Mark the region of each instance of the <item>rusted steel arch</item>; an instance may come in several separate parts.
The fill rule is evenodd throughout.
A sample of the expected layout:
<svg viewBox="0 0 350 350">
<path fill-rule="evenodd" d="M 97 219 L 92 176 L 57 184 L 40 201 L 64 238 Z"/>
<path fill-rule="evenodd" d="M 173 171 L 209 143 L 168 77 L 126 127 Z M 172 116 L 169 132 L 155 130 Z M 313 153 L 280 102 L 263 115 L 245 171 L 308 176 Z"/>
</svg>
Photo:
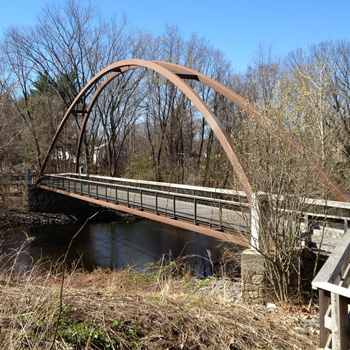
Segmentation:
<svg viewBox="0 0 350 350">
<path fill-rule="evenodd" d="M 241 108 L 250 115 L 256 115 L 275 133 L 276 137 L 280 138 L 284 143 L 288 144 L 294 154 L 311 163 L 311 166 L 314 173 L 324 185 L 333 195 L 337 200 L 345 202 L 350 202 L 350 195 L 336 180 L 332 175 L 328 173 L 326 169 L 297 142 L 293 138 L 288 132 L 280 128 L 275 124 L 255 107 L 246 100 L 236 93 L 222 84 L 204 75 L 189 68 L 177 65 L 178 64 L 157 61 L 156 63 L 176 73 L 176 74 L 184 79 L 188 79 L 197 80 L 203 84 L 208 86 L 228 99 Z"/>
<path fill-rule="evenodd" d="M 40 173 L 44 172 L 47 162 L 59 135 L 70 114 L 80 99 L 93 85 L 97 83 L 107 74 L 111 72 L 121 73 L 131 69 L 139 68 L 148 68 L 160 74 L 166 78 L 179 88 L 192 102 L 203 116 L 210 126 L 217 137 L 227 156 L 232 165 L 237 176 L 243 188 L 249 199 L 252 198 L 253 191 L 249 177 L 247 172 L 244 168 L 239 158 L 234 151 L 234 147 L 231 139 L 222 126 L 220 122 L 211 110 L 200 97 L 187 83 L 174 73 L 154 62 L 135 59 L 130 59 L 111 64 L 96 75 L 82 90 L 75 99 L 65 115 L 56 133 L 52 143 L 46 156 Z M 101 83 L 101 88 L 94 93 L 97 99 L 102 90 L 108 83 Z M 85 128 L 89 115 L 86 110 L 83 123 Z M 94 99 L 90 103 L 91 106 L 90 111 L 96 99 Z"/>
<path fill-rule="evenodd" d="M 143 67 L 149 68 L 155 71 L 155 64 L 167 69 L 167 73 L 175 72 L 177 78 L 197 80 L 221 94 L 251 115 L 256 115 L 281 139 L 288 144 L 293 152 L 311 163 L 313 172 L 330 191 L 337 200 L 348 202 L 350 201 L 350 196 L 324 168 L 319 164 L 317 160 L 313 157 L 296 142 L 287 132 L 276 125 L 256 108 L 246 100 L 222 84 L 204 75 L 189 68 L 166 62 L 151 62 L 140 60 L 128 60 L 115 63 L 107 67 L 98 74 L 88 83 L 77 97 L 63 119 L 43 164 L 42 171 L 44 170 L 50 153 L 52 150 L 58 135 L 69 115 L 72 112 L 75 105 L 84 94 L 105 75 L 114 71 L 99 87 L 92 98 L 86 112 L 82 125 L 77 148 L 77 160 L 79 159 L 82 140 L 89 114 L 96 100 L 104 88 L 118 75 L 128 70 Z M 204 115 L 202 110 L 194 103 L 212 128 L 215 134 L 217 134 L 216 129 L 219 125 L 218 134 L 223 131 L 224 137 L 217 136 L 231 162 L 243 188 L 251 189 L 249 178 L 247 173 L 233 150 L 233 146 L 230 139 L 215 116 L 194 91 L 182 80 L 188 90 L 196 96 L 205 106 Z M 174 80 L 174 73 L 171 80 L 159 71 L 158 72 L 170 80 L 184 92 L 177 84 Z M 207 112 L 211 118 L 207 119 L 206 114 Z M 153 65 L 153 69 L 146 65 Z M 250 198 L 249 192 L 246 191 Z M 210 124 L 209 120 L 213 121 Z M 188 98 L 189 96 L 185 93 Z"/>
<path fill-rule="evenodd" d="M 236 93 L 222 84 L 204 75 L 189 68 L 172 63 L 155 61 L 155 63 L 172 71 L 182 79 L 187 79 L 196 80 L 218 92 L 248 113 L 248 114 L 258 116 L 269 128 L 275 132 L 276 137 L 278 137 L 290 147 L 293 153 L 311 163 L 313 171 L 323 184 L 327 187 L 337 200 L 344 201 L 350 201 L 350 196 L 326 170 L 320 165 L 318 161 L 302 148 L 302 146 L 295 141 L 288 132 L 280 128 L 275 124 L 255 107 L 246 100 Z M 79 144 L 77 154 L 77 160 L 79 157 L 82 140 L 82 132 L 79 139 Z M 95 99 L 98 97 L 99 93 L 92 97 L 88 110 L 92 110 L 89 107 L 95 103 Z M 104 89 L 102 85 L 106 85 L 113 79 L 112 77 L 107 82 L 107 78 L 99 88 Z"/>
</svg>

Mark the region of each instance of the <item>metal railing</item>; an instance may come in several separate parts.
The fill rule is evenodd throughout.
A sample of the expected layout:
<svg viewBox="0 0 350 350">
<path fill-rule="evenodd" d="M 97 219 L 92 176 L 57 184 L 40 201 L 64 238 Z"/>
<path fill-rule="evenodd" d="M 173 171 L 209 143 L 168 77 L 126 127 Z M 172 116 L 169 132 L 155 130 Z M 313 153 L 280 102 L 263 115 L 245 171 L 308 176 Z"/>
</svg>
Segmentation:
<svg viewBox="0 0 350 350">
<path fill-rule="evenodd" d="M 320 335 L 320 348 L 327 349 L 348 350 L 350 345 L 349 330 L 350 280 L 350 229 L 344 236 L 342 242 L 337 246 L 315 278 L 312 283 L 313 288 L 318 290 L 319 296 L 319 313 Z"/>
<path fill-rule="evenodd" d="M 179 194 L 185 194 L 220 199 L 224 199 L 237 202 L 237 204 L 243 203 L 248 204 L 248 199 L 244 191 L 240 191 L 234 190 L 200 186 L 196 186 L 179 184 L 160 182 L 141 180 L 120 178 L 95 175 L 91 175 L 71 173 L 60 174 L 60 176 L 66 176 L 72 178 L 76 178 L 102 182 L 107 182 L 111 184 L 117 184 L 135 187 L 139 187 L 170 192 L 175 192 Z"/>
<path fill-rule="evenodd" d="M 91 176 L 90 177 L 68 174 L 61 175 L 46 175 L 39 179 L 39 184 L 74 193 L 117 204 L 121 204 L 141 210 L 146 210 L 151 211 L 158 215 L 161 214 L 177 219 L 182 219 L 193 222 L 195 224 L 203 224 L 221 230 L 227 230 L 242 233 L 248 233 L 248 228 L 250 220 L 250 204 L 243 202 L 220 198 L 234 195 L 238 196 L 236 191 L 223 190 L 189 186 L 146 182 L 131 180 Z M 203 194 L 210 194 L 210 196 L 203 196 Z M 192 194 L 187 194 L 190 189 Z"/>
<path fill-rule="evenodd" d="M 164 183 L 152 181 L 118 178 L 105 176 L 70 173 L 64 173 L 59 176 L 66 176 L 74 178 L 78 178 L 91 180 L 95 180 L 101 182 L 107 182 L 111 184 L 119 184 L 128 186 L 162 190 L 163 191 L 180 193 L 220 199 L 225 199 L 239 204 L 248 205 L 248 198 L 244 191 L 198 186 L 168 183 Z M 345 233 L 350 226 L 350 203 L 329 200 L 309 198 L 303 198 L 302 201 L 307 205 L 316 210 L 313 212 L 308 212 L 304 213 L 304 219 L 309 224 L 316 221 L 326 221 L 330 223 L 342 224 Z M 256 192 L 256 198 L 266 196 L 266 193 L 262 192 Z M 286 201 L 290 200 L 290 197 L 282 196 L 278 200 L 282 199 Z M 333 214 L 338 211 L 344 211 L 339 215 Z M 327 213 L 325 213 L 325 209 L 327 209 Z"/>
</svg>

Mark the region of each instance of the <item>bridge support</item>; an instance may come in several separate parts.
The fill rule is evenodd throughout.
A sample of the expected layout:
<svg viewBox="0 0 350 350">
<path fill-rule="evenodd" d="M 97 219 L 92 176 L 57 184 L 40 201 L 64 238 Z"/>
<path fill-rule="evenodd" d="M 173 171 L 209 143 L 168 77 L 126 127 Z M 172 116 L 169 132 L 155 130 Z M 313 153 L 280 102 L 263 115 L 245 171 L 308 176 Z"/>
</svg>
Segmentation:
<svg viewBox="0 0 350 350">
<path fill-rule="evenodd" d="M 71 212 L 72 208 L 76 211 L 79 207 L 83 211 L 82 203 L 75 201 L 72 202 L 72 199 L 61 195 L 54 192 L 44 190 L 37 187 L 28 188 L 27 200 L 28 210 L 31 212 L 41 212 L 62 213 Z"/>
<path fill-rule="evenodd" d="M 242 298 L 244 303 L 251 304 L 263 304 L 266 302 L 265 293 L 266 282 L 265 271 L 265 264 L 263 255 L 255 249 L 247 249 L 242 252 L 241 257 L 241 269 L 242 291 Z"/>
</svg>

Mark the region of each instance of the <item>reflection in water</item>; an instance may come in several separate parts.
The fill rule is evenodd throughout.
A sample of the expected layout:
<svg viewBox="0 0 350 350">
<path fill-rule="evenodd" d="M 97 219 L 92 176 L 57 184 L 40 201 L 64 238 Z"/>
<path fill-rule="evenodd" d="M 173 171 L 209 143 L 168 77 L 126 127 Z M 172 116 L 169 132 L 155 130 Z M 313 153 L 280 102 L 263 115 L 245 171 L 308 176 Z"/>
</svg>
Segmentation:
<svg viewBox="0 0 350 350">
<path fill-rule="evenodd" d="M 127 224 L 121 224 L 116 222 L 91 224 L 87 226 L 74 241 L 69 256 L 69 262 L 81 258 L 81 265 L 86 269 L 91 271 L 94 267 L 107 267 L 113 269 L 122 268 L 126 266 L 135 266 L 141 268 L 150 263 L 159 261 L 165 254 L 173 258 L 186 255 L 195 255 L 190 260 L 191 267 L 201 276 L 210 274 L 211 265 L 206 259 L 208 255 L 207 250 L 211 251 L 214 261 L 219 255 L 219 243 L 216 239 L 203 235 L 171 226 L 143 219 Z M 11 233 L 4 234 L 0 248 L 0 253 L 7 253 L 12 249 L 20 247 L 26 240 L 26 235 L 35 239 L 26 246 L 26 254 L 20 254 L 21 263 L 30 264 L 32 260 L 36 261 L 41 258 L 49 258 L 52 262 L 63 257 L 71 239 L 80 227 L 80 224 L 69 224 L 71 225 L 58 226 L 54 225 L 37 227 L 16 229 Z"/>
</svg>

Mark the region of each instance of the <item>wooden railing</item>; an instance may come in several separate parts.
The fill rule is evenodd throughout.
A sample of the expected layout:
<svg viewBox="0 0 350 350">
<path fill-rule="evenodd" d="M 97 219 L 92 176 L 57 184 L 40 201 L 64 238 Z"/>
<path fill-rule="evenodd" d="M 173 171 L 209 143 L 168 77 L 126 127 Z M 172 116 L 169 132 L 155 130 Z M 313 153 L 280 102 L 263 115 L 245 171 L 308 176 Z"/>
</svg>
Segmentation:
<svg viewBox="0 0 350 350">
<path fill-rule="evenodd" d="M 0 174 L 0 186 L 3 192 L 4 191 L 10 193 L 19 193 L 23 192 L 24 185 L 25 186 L 29 184 L 30 185 L 35 184 L 37 178 L 35 173 L 28 172 L 26 173 L 22 172 L 24 173 L 4 173 Z"/>
<path fill-rule="evenodd" d="M 320 335 L 320 349 L 348 350 L 350 345 L 349 332 L 350 280 L 350 230 L 348 230 L 344 236 L 342 242 L 337 246 L 313 281 L 312 284 L 313 288 L 318 290 L 319 296 L 319 313 Z"/>
</svg>

